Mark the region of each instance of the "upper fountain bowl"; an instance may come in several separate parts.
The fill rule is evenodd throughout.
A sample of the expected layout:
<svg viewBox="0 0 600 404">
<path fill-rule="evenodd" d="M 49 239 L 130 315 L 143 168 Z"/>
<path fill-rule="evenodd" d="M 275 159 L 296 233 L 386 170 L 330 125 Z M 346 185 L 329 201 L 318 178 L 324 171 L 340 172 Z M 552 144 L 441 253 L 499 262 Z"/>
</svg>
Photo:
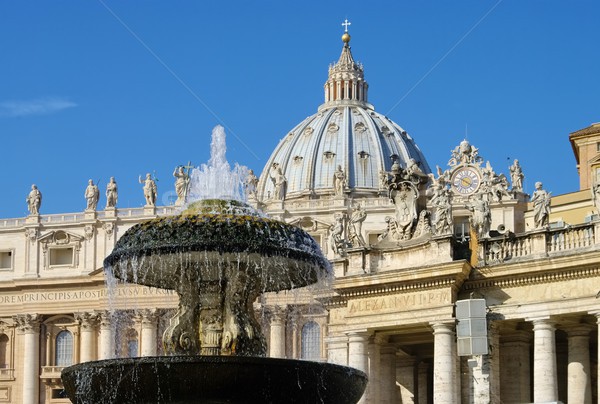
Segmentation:
<svg viewBox="0 0 600 404">
<path fill-rule="evenodd" d="M 156 218 L 133 226 L 118 240 L 113 251 L 104 261 L 104 267 L 121 280 L 160 288 L 180 290 L 184 279 L 200 282 L 216 281 L 222 278 L 221 266 L 235 266 L 259 283 L 261 292 L 277 291 L 310 285 L 330 275 L 330 266 L 315 240 L 307 233 L 296 226 L 261 216 L 251 207 L 243 202 L 224 200 L 204 200 L 193 203 L 181 215 Z"/>
</svg>

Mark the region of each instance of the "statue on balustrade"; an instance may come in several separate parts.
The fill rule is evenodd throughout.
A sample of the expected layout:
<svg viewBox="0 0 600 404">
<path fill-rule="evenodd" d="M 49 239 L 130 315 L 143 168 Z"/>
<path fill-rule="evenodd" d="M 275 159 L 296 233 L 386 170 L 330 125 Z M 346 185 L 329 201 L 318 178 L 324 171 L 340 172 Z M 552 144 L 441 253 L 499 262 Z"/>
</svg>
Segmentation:
<svg viewBox="0 0 600 404">
<path fill-rule="evenodd" d="M 535 182 L 535 190 L 530 200 L 533 205 L 534 217 L 534 225 L 536 229 L 548 226 L 549 222 L 550 209 L 550 204 L 551 200 L 550 193 L 543 189 L 543 185 L 542 182 Z"/>
<path fill-rule="evenodd" d="M 337 196 L 343 196 L 348 184 L 347 178 L 345 173 L 343 170 L 341 165 L 338 165 L 334 173 L 333 178 L 333 182 L 334 194 Z"/>
<path fill-rule="evenodd" d="M 523 185 L 524 175 L 521 167 L 518 160 L 515 159 L 513 164 L 509 167 L 512 185 L 512 191 L 523 192 Z"/>
<path fill-rule="evenodd" d="M 287 183 L 287 179 L 283 173 L 281 167 L 276 163 L 274 164 L 275 172 L 271 177 L 274 185 L 274 199 L 282 201 L 285 200 L 286 194 Z"/>
<path fill-rule="evenodd" d="M 470 223 L 471 227 L 476 233 L 479 238 L 488 237 L 491 224 L 491 213 L 488 202 L 481 193 L 476 193 L 465 207 L 472 212 L 470 219 Z"/>
<path fill-rule="evenodd" d="M 139 182 L 144 184 L 143 188 L 144 194 L 146 201 L 146 206 L 155 206 L 157 197 L 157 188 L 155 180 L 152 178 L 150 173 L 147 173 L 145 180 L 142 180 L 141 176 L 139 176 Z"/>
<path fill-rule="evenodd" d="M 99 200 L 99 191 L 98 186 L 94 183 L 92 179 L 88 179 L 88 185 L 85 191 L 84 196 L 86 200 L 86 211 L 95 211 Z"/>
<path fill-rule="evenodd" d="M 365 220 L 367 216 L 367 212 L 362 208 L 360 204 L 357 204 L 354 209 L 352 215 L 350 219 L 350 223 L 348 227 L 349 240 L 352 245 L 356 247 L 359 246 L 364 247 L 366 244 L 364 239 L 362 235 L 362 225 Z"/>
<path fill-rule="evenodd" d="M 342 257 L 346 255 L 346 249 L 347 243 L 343 236 L 344 228 L 344 215 L 338 213 L 334 215 L 334 224 L 330 227 L 330 231 L 329 242 L 331 250 L 337 255 Z"/>
<path fill-rule="evenodd" d="M 30 215 L 38 215 L 41 205 L 42 199 L 42 195 L 41 193 L 35 184 L 31 185 L 31 190 L 26 199 L 27 204 Z"/>
<path fill-rule="evenodd" d="M 117 184 L 114 177 L 110 177 L 109 183 L 107 184 L 106 191 L 106 209 L 113 209 L 116 207 L 118 198 L 118 189 Z"/>
<path fill-rule="evenodd" d="M 190 179 L 189 174 L 185 172 L 185 167 L 179 166 L 174 170 L 173 175 L 175 178 L 175 190 L 177 195 L 177 199 L 174 206 L 180 206 L 184 205 L 189 187 Z"/>
</svg>

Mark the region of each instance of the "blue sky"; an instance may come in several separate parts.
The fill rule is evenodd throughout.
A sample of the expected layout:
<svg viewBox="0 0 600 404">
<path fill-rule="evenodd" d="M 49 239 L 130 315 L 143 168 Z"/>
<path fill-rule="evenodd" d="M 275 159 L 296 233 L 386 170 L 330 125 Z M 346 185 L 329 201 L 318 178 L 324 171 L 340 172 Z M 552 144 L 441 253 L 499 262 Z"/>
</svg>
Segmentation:
<svg viewBox="0 0 600 404">
<path fill-rule="evenodd" d="M 512 159 L 519 158 L 524 170 L 526 191 L 532 193 L 534 181 L 542 181 L 554 195 L 579 190 L 575 163 L 567 135 L 600 120 L 600 86 L 597 18 L 600 8 L 598 1 L 356 1 L 143 1 L 5 1 L 0 1 L 0 152 L 0 218 L 26 216 L 25 196 L 34 182 L 44 195 L 41 213 L 78 212 L 85 208 L 83 194 L 89 178 L 99 181 L 102 197 L 99 206 L 104 206 L 103 190 L 110 176 L 115 176 L 119 185 L 119 207 L 139 207 L 145 203 L 138 176 L 150 171 L 158 177 L 159 199 L 173 188 L 173 168 L 190 160 L 195 166 L 208 161 L 211 130 L 217 124 L 225 125 L 228 136 L 228 159 L 260 172 L 277 142 L 321 104 L 328 65 L 340 56 L 343 19 L 349 18 L 353 57 L 364 64 L 372 102 L 377 110 L 398 123 L 415 139 L 431 166 L 446 167 L 451 150 L 466 136 L 498 172 L 507 172 Z"/>
</svg>

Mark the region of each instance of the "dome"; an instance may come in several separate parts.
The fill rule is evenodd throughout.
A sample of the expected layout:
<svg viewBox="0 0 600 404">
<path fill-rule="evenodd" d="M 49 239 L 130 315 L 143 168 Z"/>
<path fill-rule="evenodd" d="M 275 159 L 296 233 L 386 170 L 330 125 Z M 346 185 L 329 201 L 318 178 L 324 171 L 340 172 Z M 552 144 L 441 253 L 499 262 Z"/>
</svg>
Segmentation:
<svg viewBox="0 0 600 404">
<path fill-rule="evenodd" d="M 339 60 L 329 68 L 329 76 L 325 86 L 325 101 L 314 115 L 308 117 L 289 132 L 280 142 L 269 159 L 261 175 L 257 193 L 260 200 L 288 200 L 309 195 L 313 197 L 332 195 L 337 172 L 342 172 L 346 182 L 346 193 L 356 196 L 368 194 L 378 194 L 380 190 L 380 172 L 389 172 L 395 162 L 405 169 L 412 159 L 424 173 L 432 172 L 422 153 L 412 138 L 397 124 L 387 117 L 375 111 L 373 105 L 367 102 L 368 84 L 364 79 L 363 66 L 354 61 L 347 36 Z M 285 190 L 279 183 L 285 180 Z"/>
</svg>

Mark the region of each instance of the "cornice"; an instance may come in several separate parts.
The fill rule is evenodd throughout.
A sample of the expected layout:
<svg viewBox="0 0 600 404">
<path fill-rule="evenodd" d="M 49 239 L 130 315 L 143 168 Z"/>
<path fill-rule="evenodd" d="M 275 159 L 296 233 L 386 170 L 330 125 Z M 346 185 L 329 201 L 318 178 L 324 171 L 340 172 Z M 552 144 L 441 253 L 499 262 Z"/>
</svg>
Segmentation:
<svg viewBox="0 0 600 404">
<path fill-rule="evenodd" d="M 489 278 L 471 281 L 466 281 L 463 286 L 463 290 L 467 291 L 490 288 L 492 287 L 505 288 L 520 287 L 541 284 L 559 282 L 569 280 L 583 279 L 600 276 L 600 266 L 589 268 L 581 268 L 551 271 L 540 273 L 527 273 L 514 276 L 505 276 L 497 278 Z"/>
</svg>

